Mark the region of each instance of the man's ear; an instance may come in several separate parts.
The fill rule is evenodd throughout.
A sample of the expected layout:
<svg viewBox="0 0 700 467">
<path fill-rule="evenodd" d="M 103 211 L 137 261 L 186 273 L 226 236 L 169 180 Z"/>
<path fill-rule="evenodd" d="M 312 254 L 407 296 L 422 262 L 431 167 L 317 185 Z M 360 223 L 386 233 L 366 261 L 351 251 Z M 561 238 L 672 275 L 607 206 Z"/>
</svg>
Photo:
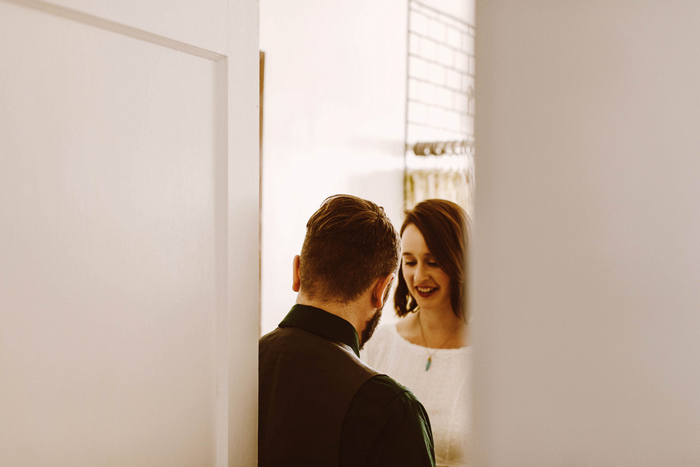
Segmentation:
<svg viewBox="0 0 700 467">
<path fill-rule="evenodd" d="M 378 279 L 373 290 L 372 295 L 372 303 L 373 307 L 379 309 L 384 305 L 384 299 L 395 277 L 395 273 L 391 273 L 384 277 Z"/>
<path fill-rule="evenodd" d="M 293 283 L 292 288 L 294 292 L 299 292 L 300 288 L 300 276 L 299 272 L 300 264 L 300 255 L 295 255 L 293 262 Z"/>
</svg>

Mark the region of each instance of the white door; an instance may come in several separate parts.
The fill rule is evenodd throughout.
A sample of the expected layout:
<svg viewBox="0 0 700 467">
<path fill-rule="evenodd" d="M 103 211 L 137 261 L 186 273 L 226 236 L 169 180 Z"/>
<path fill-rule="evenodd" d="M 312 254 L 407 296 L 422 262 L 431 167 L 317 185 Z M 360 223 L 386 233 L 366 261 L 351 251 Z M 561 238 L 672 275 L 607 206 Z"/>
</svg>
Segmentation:
<svg viewBox="0 0 700 467">
<path fill-rule="evenodd" d="M 258 299 L 258 0 L 101 1 L 97 0 L 61 0 L 51 4 L 32 0 L 0 1 L 0 466 L 165 466 L 254 465 L 256 456 Z"/>
</svg>

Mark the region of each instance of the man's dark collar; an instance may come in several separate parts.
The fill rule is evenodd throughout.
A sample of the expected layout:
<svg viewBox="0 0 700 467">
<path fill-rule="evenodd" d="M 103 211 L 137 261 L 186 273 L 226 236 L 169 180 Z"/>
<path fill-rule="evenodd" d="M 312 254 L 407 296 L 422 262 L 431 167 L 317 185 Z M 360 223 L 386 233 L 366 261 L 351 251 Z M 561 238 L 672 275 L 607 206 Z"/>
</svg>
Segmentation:
<svg viewBox="0 0 700 467">
<path fill-rule="evenodd" d="M 359 357 L 359 339 L 355 328 L 346 320 L 316 307 L 306 305 L 296 304 L 279 325 L 279 327 L 296 327 L 318 335 L 327 339 L 346 344 L 351 347 L 354 353 Z"/>
</svg>

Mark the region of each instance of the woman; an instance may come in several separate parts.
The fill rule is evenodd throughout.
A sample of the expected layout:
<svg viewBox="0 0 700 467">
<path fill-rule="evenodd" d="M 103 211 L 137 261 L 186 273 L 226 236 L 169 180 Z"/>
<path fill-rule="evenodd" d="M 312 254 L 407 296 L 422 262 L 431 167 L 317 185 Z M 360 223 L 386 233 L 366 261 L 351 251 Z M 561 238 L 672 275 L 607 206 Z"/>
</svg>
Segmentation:
<svg viewBox="0 0 700 467">
<path fill-rule="evenodd" d="M 423 404 L 429 415 L 435 443 L 436 464 L 442 466 L 464 466 L 467 461 L 467 441 L 469 434 L 469 385 L 470 355 L 468 325 L 465 311 L 466 287 L 465 261 L 469 235 L 469 220 L 464 210 L 456 204 L 447 200 L 430 199 L 417 204 L 413 210 L 407 211 L 401 230 L 402 256 L 394 300 L 396 313 L 401 319 L 396 323 L 390 323 L 379 327 L 363 352 L 362 357 L 369 365 L 393 378 L 411 390 Z"/>
</svg>

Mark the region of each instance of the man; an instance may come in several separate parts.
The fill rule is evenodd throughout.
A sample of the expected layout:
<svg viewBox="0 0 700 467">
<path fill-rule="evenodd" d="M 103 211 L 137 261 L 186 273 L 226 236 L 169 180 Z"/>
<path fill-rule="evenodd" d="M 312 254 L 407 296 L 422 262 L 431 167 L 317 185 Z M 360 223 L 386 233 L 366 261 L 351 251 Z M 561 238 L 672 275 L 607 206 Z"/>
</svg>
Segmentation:
<svg viewBox="0 0 700 467">
<path fill-rule="evenodd" d="M 298 293 L 297 302 L 276 330 L 260 339 L 259 424 L 259 466 L 434 466 L 433 440 L 427 413 L 411 392 L 387 376 L 380 374 L 359 360 L 359 350 L 369 339 L 378 322 L 398 265 L 400 244 L 397 233 L 381 207 L 371 202 L 350 195 L 336 195 L 327 199 L 307 223 L 307 231 L 301 253 L 293 261 L 293 290 Z"/>
</svg>

